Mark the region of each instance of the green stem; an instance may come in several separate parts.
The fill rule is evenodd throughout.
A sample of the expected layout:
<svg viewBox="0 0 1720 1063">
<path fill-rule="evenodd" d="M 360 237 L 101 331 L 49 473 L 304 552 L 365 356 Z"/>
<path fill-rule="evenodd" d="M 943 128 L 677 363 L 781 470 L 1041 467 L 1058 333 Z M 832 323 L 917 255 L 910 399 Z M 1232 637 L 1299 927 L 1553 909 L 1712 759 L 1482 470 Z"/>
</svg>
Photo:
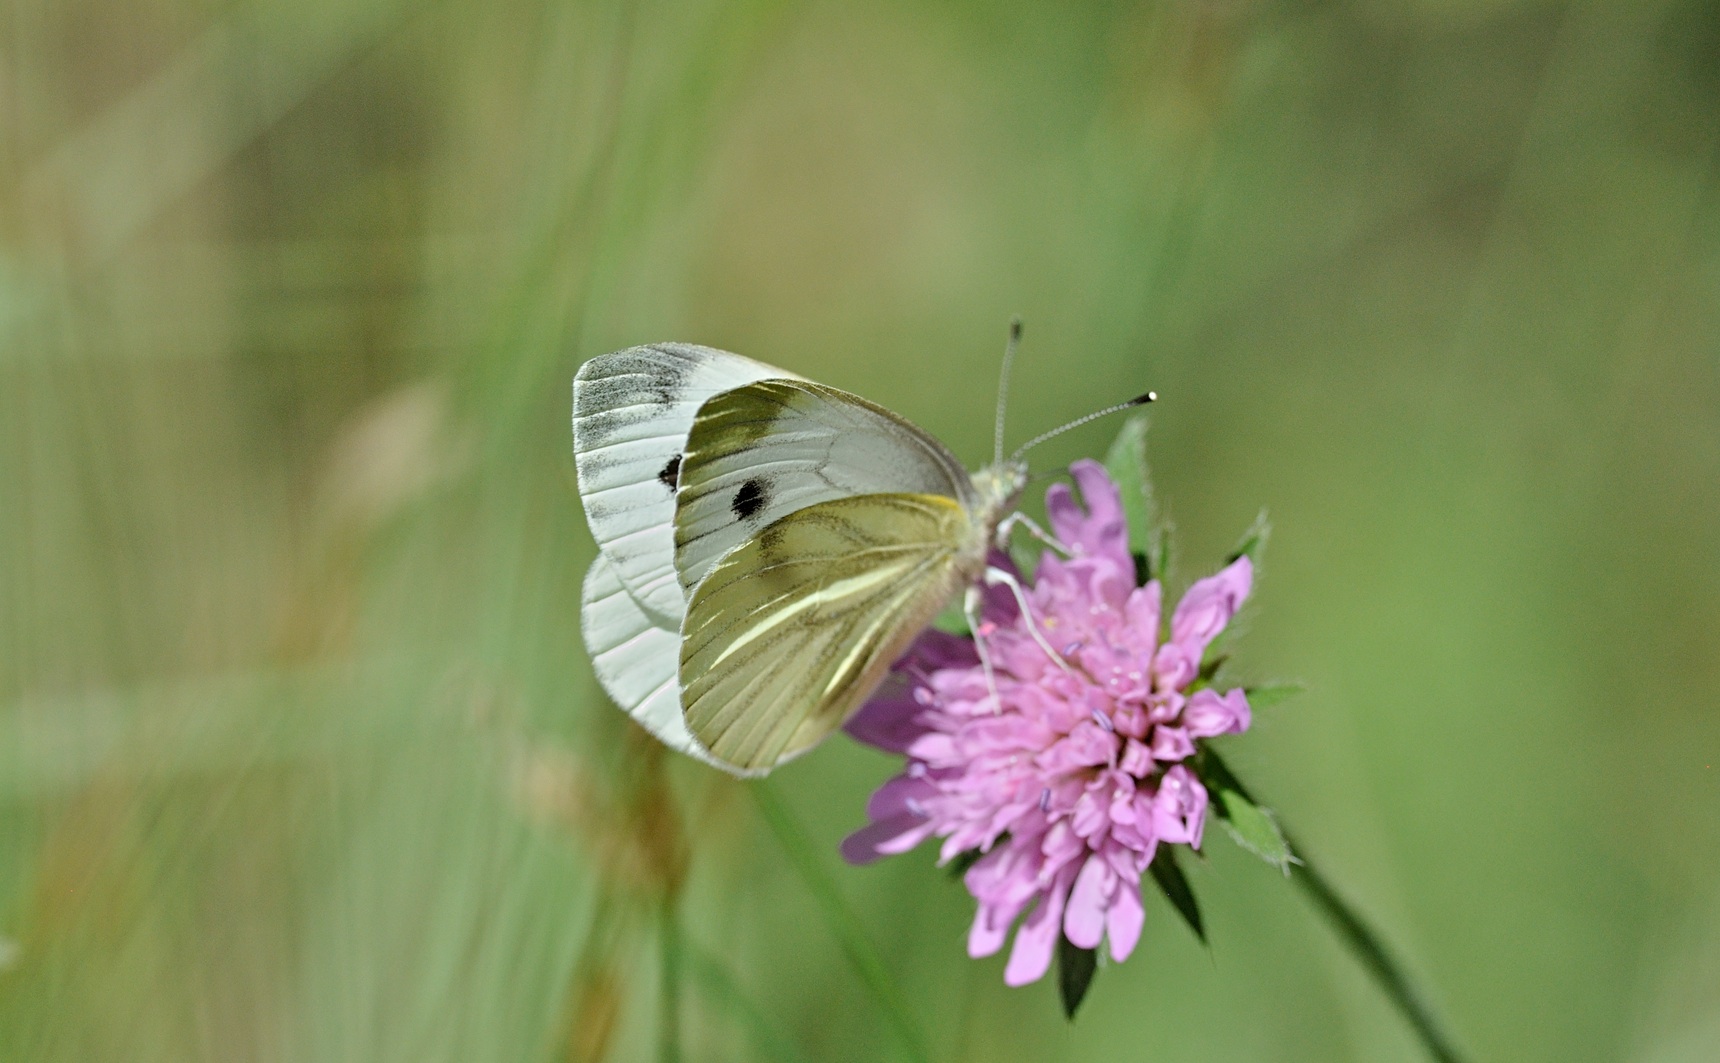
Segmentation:
<svg viewBox="0 0 1720 1063">
<path fill-rule="evenodd" d="M 1297 858 L 1291 866 L 1291 876 L 1333 925 L 1341 938 L 1408 1022 L 1432 1058 L 1442 1063 L 1463 1063 L 1463 1059 L 1442 1027 L 1425 995 L 1386 947 L 1382 939 L 1312 866 L 1301 847 L 1287 838 Z"/>
<path fill-rule="evenodd" d="M 1331 923 L 1384 993 L 1409 1023 L 1424 1047 L 1437 1063 L 1463 1063 L 1463 1059 L 1440 1023 L 1428 999 L 1389 950 L 1383 940 L 1309 863 L 1304 852 L 1261 806 L 1210 745 L 1202 750 L 1199 768 L 1202 779 L 1219 795 L 1215 807 L 1220 817 L 1232 818 L 1229 796 L 1238 798 L 1261 819 L 1275 835 L 1282 862 L 1244 842 L 1245 847 L 1287 871 Z"/>
<path fill-rule="evenodd" d="M 808 834 L 767 783 L 759 782 L 749 787 L 765 821 L 818 906 L 830 931 L 837 939 L 855 971 L 896 1034 L 905 1056 L 916 1063 L 929 1063 L 930 1059 L 922 1033 L 855 913 L 847 905 Z"/>
</svg>

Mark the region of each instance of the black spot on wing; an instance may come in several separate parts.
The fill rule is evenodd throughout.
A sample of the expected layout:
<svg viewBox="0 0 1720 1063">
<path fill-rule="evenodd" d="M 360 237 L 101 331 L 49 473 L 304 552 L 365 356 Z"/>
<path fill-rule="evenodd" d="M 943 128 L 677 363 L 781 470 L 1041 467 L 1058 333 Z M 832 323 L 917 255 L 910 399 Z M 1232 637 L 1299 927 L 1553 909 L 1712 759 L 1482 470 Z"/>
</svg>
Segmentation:
<svg viewBox="0 0 1720 1063">
<path fill-rule="evenodd" d="M 679 470 L 682 460 L 682 455 L 678 453 L 673 455 L 658 474 L 657 479 L 673 494 L 677 487 Z"/>
<path fill-rule="evenodd" d="M 740 520 L 749 519 L 765 508 L 768 503 L 768 481 L 759 477 L 753 477 L 744 482 L 735 495 L 731 503 L 731 509 Z"/>
</svg>

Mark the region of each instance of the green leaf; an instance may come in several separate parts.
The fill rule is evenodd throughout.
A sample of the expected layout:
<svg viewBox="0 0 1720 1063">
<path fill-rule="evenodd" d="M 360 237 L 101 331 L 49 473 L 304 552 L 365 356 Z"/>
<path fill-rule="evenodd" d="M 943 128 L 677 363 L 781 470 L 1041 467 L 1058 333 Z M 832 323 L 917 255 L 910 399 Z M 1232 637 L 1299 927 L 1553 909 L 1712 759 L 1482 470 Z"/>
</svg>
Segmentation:
<svg viewBox="0 0 1720 1063">
<path fill-rule="evenodd" d="M 1172 538 L 1169 532 L 1169 522 L 1167 521 L 1154 533 L 1157 539 L 1157 551 L 1149 566 L 1153 578 L 1165 581 L 1173 563 Z"/>
<path fill-rule="evenodd" d="M 1224 663 L 1228 660 L 1228 653 L 1221 652 L 1217 653 L 1209 653 L 1203 661 L 1196 678 L 1198 683 L 1211 684 Z"/>
<path fill-rule="evenodd" d="M 1058 948 L 1059 974 L 1059 987 L 1066 1018 L 1072 1022 L 1078 1008 L 1089 989 L 1097 968 L 1097 950 L 1082 948 L 1069 941 L 1065 936 L 1059 935 Z"/>
<path fill-rule="evenodd" d="M 960 595 L 951 603 L 934 619 L 932 626 L 939 631 L 963 637 L 971 637 L 971 630 Z"/>
<path fill-rule="evenodd" d="M 1242 847 L 1288 875 L 1292 864 L 1298 862 L 1271 813 L 1254 802 L 1240 782 L 1211 748 L 1204 745 L 1197 763 L 1197 772 L 1212 795 L 1216 809 L 1229 834 Z"/>
<path fill-rule="evenodd" d="M 1202 943 L 1206 943 L 1202 918 L 1195 895 L 1181 868 L 1176 862 L 1174 847 L 1161 844 L 1149 866 L 1150 873 L 1164 895 Z"/>
<path fill-rule="evenodd" d="M 1294 682 L 1278 682 L 1243 687 L 1251 709 L 1256 710 L 1273 706 L 1304 692 L 1305 688 L 1302 684 Z"/>
<path fill-rule="evenodd" d="M 1226 561 L 1227 565 L 1246 555 L 1257 568 L 1272 528 L 1266 513 L 1263 509 L 1258 515 L 1238 545 L 1228 556 Z"/>
<path fill-rule="evenodd" d="M 1219 797 L 1222 810 L 1221 816 L 1231 836 L 1245 849 L 1288 874 L 1291 864 L 1295 859 L 1272 814 L 1233 791 L 1221 791 Z"/>
<path fill-rule="evenodd" d="M 1107 473 L 1117 485 L 1129 531 L 1130 550 L 1136 556 L 1138 581 L 1143 583 L 1149 578 L 1163 578 L 1169 559 L 1168 537 L 1161 522 L 1153 495 L 1146 453 L 1147 414 L 1137 413 L 1126 421 L 1107 452 L 1104 462 Z"/>
<path fill-rule="evenodd" d="M 1135 536 L 1151 528 L 1157 517 L 1151 491 L 1146 454 L 1146 438 L 1148 419 L 1145 413 L 1138 413 L 1126 419 L 1103 460 L 1107 473 L 1118 487 L 1124 514 L 1130 528 L 1132 548 L 1143 549 L 1147 544 Z"/>
</svg>

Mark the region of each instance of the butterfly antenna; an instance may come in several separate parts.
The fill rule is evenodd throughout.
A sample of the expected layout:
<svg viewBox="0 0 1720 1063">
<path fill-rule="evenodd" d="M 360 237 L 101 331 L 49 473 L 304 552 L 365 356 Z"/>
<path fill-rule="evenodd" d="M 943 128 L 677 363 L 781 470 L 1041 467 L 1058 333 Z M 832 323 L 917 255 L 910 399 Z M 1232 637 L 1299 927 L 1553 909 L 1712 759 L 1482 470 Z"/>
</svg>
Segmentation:
<svg viewBox="0 0 1720 1063">
<path fill-rule="evenodd" d="M 1115 413 L 1134 408 L 1156 401 L 1156 392 L 1149 391 L 1126 402 L 1121 403 L 1090 413 L 1035 437 L 1016 450 L 1011 456 L 1011 461 L 1019 460 L 1029 449 L 1066 432 Z"/>
<path fill-rule="evenodd" d="M 1022 334 L 1023 323 L 1019 315 L 1011 318 L 1008 342 L 1003 358 L 998 387 L 996 413 L 994 423 L 994 459 L 996 464 L 1001 465 L 1003 461 L 1004 431 L 1004 423 L 1009 383 L 1014 359 Z"/>
</svg>

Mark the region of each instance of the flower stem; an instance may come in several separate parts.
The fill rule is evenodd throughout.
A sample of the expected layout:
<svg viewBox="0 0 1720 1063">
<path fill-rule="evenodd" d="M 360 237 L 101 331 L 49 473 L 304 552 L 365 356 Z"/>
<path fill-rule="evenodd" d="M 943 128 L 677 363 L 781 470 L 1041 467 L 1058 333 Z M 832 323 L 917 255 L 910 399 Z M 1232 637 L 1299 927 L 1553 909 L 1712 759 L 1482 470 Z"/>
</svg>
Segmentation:
<svg viewBox="0 0 1720 1063">
<path fill-rule="evenodd" d="M 1290 875 L 1332 924 L 1341 938 L 1408 1022 L 1431 1057 L 1441 1063 L 1463 1063 L 1463 1059 L 1442 1027 L 1425 995 L 1386 947 L 1382 939 L 1312 866 L 1303 849 L 1292 840 L 1289 848 L 1298 856 L 1290 867 Z"/>
<path fill-rule="evenodd" d="M 930 1063 L 923 1034 L 855 913 L 847 904 L 806 831 L 767 782 L 755 782 L 749 788 L 763 818 L 819 908 L 831 933 L 835 936 L 856 973 L 897 1036 L 904 1055 L 914 1063 Z"/>
</svg>

